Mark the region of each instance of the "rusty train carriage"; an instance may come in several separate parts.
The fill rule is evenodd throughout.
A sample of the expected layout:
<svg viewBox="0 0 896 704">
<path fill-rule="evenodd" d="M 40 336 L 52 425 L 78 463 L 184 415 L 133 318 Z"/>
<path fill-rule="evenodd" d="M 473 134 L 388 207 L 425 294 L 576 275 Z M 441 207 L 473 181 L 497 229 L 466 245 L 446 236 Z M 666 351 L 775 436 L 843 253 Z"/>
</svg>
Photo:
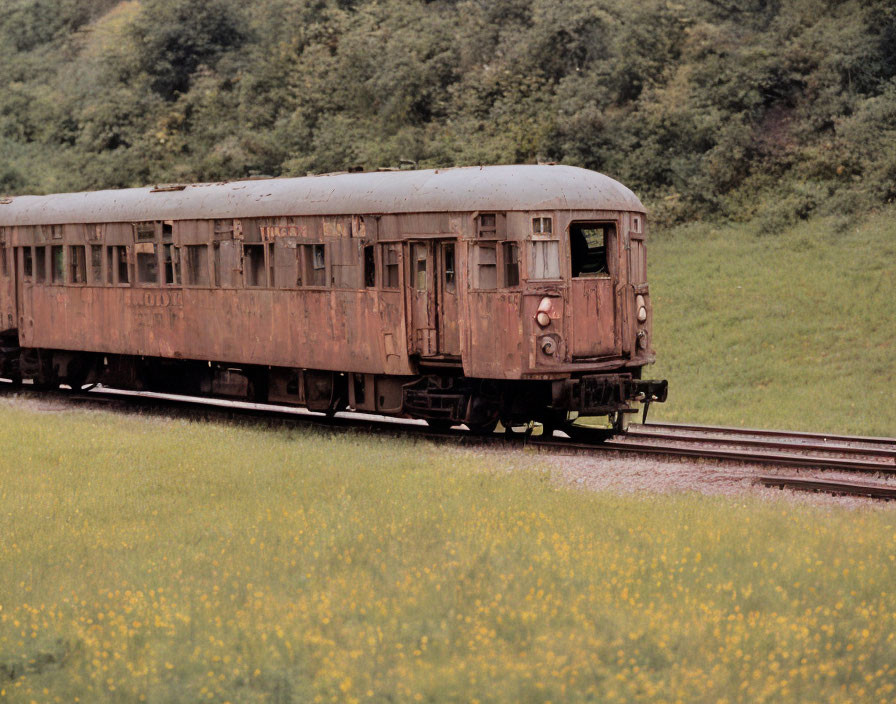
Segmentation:
<svg viewBox="0 0 896 704">
<path fill-rule="evenodd" d="M 127 387 L 245 396 L 333 411 L 345 407 L 488 428 L 500 417 L 510 423 L 533 419 L 560 425 L 576 413 L 605 414 L 619 422 L 638 400 L 665 400 L 666 383 L 641 380 L 641 368 L 652 362 L 650 297 L 646 276 L 644 208 L 631 191 L 602 174 L 565 166 L 511 166 L 319 176 L 5 199 L 0 204 L 0 374 L 13 379 L 31 378 L 39 386 L 101 382 Z"/>
</svg>

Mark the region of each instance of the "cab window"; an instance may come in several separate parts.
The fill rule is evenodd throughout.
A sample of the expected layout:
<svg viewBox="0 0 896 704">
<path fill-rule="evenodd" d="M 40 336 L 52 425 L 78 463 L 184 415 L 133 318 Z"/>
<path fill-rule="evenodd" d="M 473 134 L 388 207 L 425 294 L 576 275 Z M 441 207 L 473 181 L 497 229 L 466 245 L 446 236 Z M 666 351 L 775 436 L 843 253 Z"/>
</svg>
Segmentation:
<svg viewBox="0 0 896 704">
<path fill-rule="evenodd" d="M 584 222 L 580 223 L 572 223 L 569 230 L 570 248 L 571 274 L 573 278 L 599 276 L 609 274 L 608 264 L 607 247 L 611 237 L 615 235 L 615 225 L 611 223 Z"/>
</svg>

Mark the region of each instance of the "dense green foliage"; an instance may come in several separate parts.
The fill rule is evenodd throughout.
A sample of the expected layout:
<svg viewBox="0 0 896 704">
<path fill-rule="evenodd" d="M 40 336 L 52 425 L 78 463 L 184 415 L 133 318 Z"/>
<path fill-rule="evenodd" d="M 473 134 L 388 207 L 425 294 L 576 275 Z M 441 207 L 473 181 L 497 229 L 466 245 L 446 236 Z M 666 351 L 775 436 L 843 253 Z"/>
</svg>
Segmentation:
<svg viewBox="0 0 896 704">
<path fill-rule="evenodd" d="M 396 165 L 405 158 L 426 165 L 558 161 L 595 168 L 622 180 L 647 199 L 661 221 L 708 217 L 749 218 L 758 214 L 775 226 L 816 211 L 863 210 L 896 197 L 896 10 L 890 0 L 835 2 L 831 0 L 701 0 L 626 2 L 619 0 L 416 0 L 266 0 L 250 3 L 233 0 L 7 0 L 0 22 L 0 192 L 46 192 L 171 181 L 218 179 L 261 174 L 280 175 Z"/>
</svg>

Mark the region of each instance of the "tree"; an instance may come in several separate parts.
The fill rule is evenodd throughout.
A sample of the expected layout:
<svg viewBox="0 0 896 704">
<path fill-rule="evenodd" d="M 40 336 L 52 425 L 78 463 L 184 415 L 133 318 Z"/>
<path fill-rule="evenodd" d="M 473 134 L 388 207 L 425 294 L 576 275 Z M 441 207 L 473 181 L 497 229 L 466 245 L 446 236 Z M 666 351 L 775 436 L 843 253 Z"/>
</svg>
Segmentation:
<svg viewBox="0 0 896 704">
<path fill-rule="evenodd" d="M 246 40 L 245 24 L 239 14 L 228 0 L 145 0 L 141 13 L 132 28 L 131 35 L 134 42 L 137 69 L 150 77 L 151 89 L 169 101 L 188 90 L 194 73 L 200 65 L 213 65 L 224 52 L 236 49 Z"/>
</svg>

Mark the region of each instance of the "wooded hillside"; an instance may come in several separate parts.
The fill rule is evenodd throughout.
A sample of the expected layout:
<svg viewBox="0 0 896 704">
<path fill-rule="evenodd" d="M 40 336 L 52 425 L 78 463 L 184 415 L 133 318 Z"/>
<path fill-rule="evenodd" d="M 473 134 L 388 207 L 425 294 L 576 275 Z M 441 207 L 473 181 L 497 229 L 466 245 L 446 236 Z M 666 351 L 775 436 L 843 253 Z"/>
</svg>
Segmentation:
<svg viewBox="0 0 896 704">
<path fill-rule="evenodd" d="M 173 182 L 395 166 L 405 159 L 426 166 L 554 161 L 586 166 L 614 176 L 639 192 L 661 221 L 762 216 L 771 227 L 818 212 L 860 212 L 896 198 L 896 9 L 891 0 L 846 1 L 800 0 L 699 0 L 627 2 L 623 0 L 263 0 L 5 0 L 0 27 L 0 193 L 48 192 Z"/>
</svg>

